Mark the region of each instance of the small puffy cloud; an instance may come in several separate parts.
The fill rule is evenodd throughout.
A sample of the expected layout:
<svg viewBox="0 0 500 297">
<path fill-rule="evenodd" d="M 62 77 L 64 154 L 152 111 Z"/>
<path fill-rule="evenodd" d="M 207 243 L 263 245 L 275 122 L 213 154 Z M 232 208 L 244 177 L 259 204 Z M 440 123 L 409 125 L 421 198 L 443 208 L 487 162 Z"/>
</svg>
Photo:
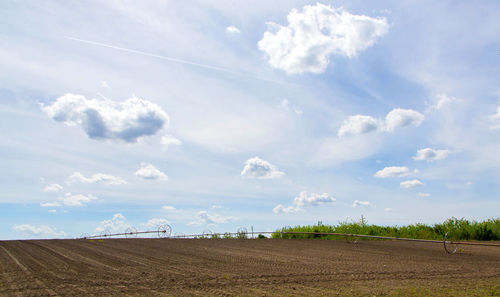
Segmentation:
<svg viewBox="0 0 500 297">
<path fill-rule="evenodd" d="M 126 184 L 126 181 L 118 177 L 113 176 L 111 175 L 100 173 L 93 174 L 92 176 L 88 177 L 86 177 L 79 172 L 75 172 L 68 178 L 67 183 L 76 183 L 76 182 L 88 184 L 100 184 L 115 185 Z"/>
<path fill-rule="evenodd" d="M 491 126 L 490 127 L 491 130 L 495 130 L 500 129 L 500 106 L 496 108 L 496 113 L 491 116 L 490 117 Z"/>
<path fill-rule="evenodd" d="M 150 180 L 168 180 L 168 176 L 164 173 L 159 170 L 151 164 L 145 163 L 141 163 L 141 168 L 137 170 L 134 174 L 139 177 Z"/>
<path fill-rule="evenodd" d="M 175 207 L 167 205 L 166 205 L 161 208 L 167 211 L 175 211 L 176 209 Z"/>
<path fill-rule="evenodd" d="M 219 209 L 223 207 L 219 205 L 218 205 L 213 205 L 212 204 L 211 209 Z"/>
<path fill-rule="evenodd" d="M 61 185 L 57 184 L 49 184 L 51 185 L 46 185 L 43 190 L 43 192 L 59 192 L 63 190 L 63 187 Z"/>
<path fill-rule="evenodd" d="M 239 29 L 236 26 L 232 25 L 227 27 L 225 28 L 227 29 L 225 29 L 227 33 L 232 34 L 239 34 L 241 33 Z"/>
<path fill-rule="evenodd" d="M 280 204 L 277 205 L 277 206 L 273 208 L 273 212 L 277 214 L 282 213 L 296 213 L 302 211 L 304 210 L 300 208 L 295 206 L 291 206 L 285 207 L 284 205 Z"/>
<path fill-rule="evenodd" d="M 351 58 L 372 45 L 388 31 L 389 26 L 385 18 L 375 18 L 364 15 L 351 14 L 342 8 L 336 8 L 318 3 L 314 5 L 306 5 L 301 12 L 293 8 L 287 16 L 288 26 L 283 26 L 273 23 L 268 24 L 277 30 L 266 31 L 263 37 L 258 43 L 258 48 L 266 54 L 271 67 L 284 70 L 287 74 L 297 74 L 306 72 L 317 73 L 324 72 L 330 61 L 329 56 L 334 55 L 339 55 Z"/>
<path fill-rule="evenodd" d="M 359 207 L 370 207 L 372 206 L 371 202 L 367 201 L 365 201 L 355 200 L 352 205 L 352 207 L 356 208 Z"/>
<path fill-rule="evenodd" d="M 370 116 L 364 115 L 357 115 L 349 116 L 342 124 L 337 133 L 338 137 L 360 135 L 375 131 L 386 132 L 392 132 L 401 127 L 412 126 L 418 127 L 426 117 L 424 115 L 416 111 L 408 109 L 395 108 L 386 115 L 385 120 L 380 120 Z"/>
<path fill-rule="evenodd" d="M 161 137 L 161 142 L 162 146 L 166 149 L 168 149 L 169 146 L 174 145 L 180 145 L 183 143 L 178 139 L 176 138 L 171 135 L 165 135 Z"/>
<path fill-rule="evenodd" d="M 385 208 L 384 211 L 387 212 L 391 212 L 394 210 L 391 208 Z"/>
<path fill-rule="evenodd" d="M 66 233 L 63 231 L 58 231 L 54 228 L 44 225 L 39 226 L 35 226 L 27 224 L 22 224 L 20 225 L 14 225 L 13 228 L 14 231 L 32 235 L 32 236 L 41 237 L 54 238 L 66 236 Z"/>
<path fill-rule="evenodd" d="M 283 98 L 278 106 L 278 107 L 281 111 L 286 112 L 292 111 L 296 114 L 300 116 L 304 113 L 303 112 L 300 108 L 296 106 L 291 104 L 289 100 L 285 98 L 284 100 Z"/>
<path fill-rule="evenodd" d="M 95 228 L 95 233 L 100 233 L 104 231 L 114 233 L 121 233 L 125 232 L 127 228 L 131 227 L 124 216 L 120 213 L 117 213 L 113 215 L 112 219 L 108 220 L 101 221 L 99 226 Z"/>
<path fill-rule="evenodd" d="M 412 179 L 414 180 L 411 180 L 400 182 L 400 188 L 407 189 L 415 188 L 416 187 L 422 186 L 425 184 L 421 182 L 421 181 L 417 179 Z"/>
<path fill-rule="evenodd" d="M 457 101 L 459 101 L 460 100 L 454 97 L 450 96 L 446 94 L 441 94 L 437 96 L 436 97 L 435 102 L 426 109 L 426 112 L 439 111 Z"/>
<path fill-rule="evenodd" d="M 227 223 L 236 219 L 236 218 L 231 216 L 227 217 L 223 217 L 219 215 L 215 214 L 210 214 L 206 211 L 201 211 L 197 213 L 197 220 L 192 222 L 188 223 L 188 225 L 214 225 L 218 224 Z"/>
<path fill-rule="evenodd" d="M 316 206 L 334 202 L 337 200 L 333 197 L 332 197 L 327 193 L 319 194 L 313 193 L 309 193 L 306 191 L 302 191 L 298 196 L 294 198 L 293 205 L 286 207 L 281 204 L 277 205 L 273 210 L 274 213 L 294 213 L 302 211 L 304 207 L 311 206 Z"/>
<path fill-rule="evenodd" d="M 79 207 L 83 206 L 87 203 L 91 202 L 98 199 L 96 197 L 90 194 L 88 195 L 76 194 L 66 193 L 64 197 L 60 197 L 59 199 L 64 205 L 69 206 L 74 206 Z"/>
<path fill-rule="evenodd" d="M 418 193 L 418 196 L 423 197 L 429 197 L 432 195 L 429 193 Z"/>
<path fill-rule="evenodd" d="M 45 203 L 41 203 L 40 206 L 43 207 L 58 207 L 62 206 L 61 203 L 57 202 L 49 202 Z"/>
<path fill-rule="evenodd" d="M 404 166 L 398 167 L 400 166 L 389 166 L 391 167 L 386 167 L 381 170 L 377 171 L 374 176 L 378 178 L 397 178 L 404 177 L 408 176 L 412 174 L 408 167 Z M 419 171 L 415 169 L 413 173 L 417 173 Z"/>
<path fill-rule="evenodd" d="M 358 135 L 367 133 L 378 130 L 379 125 L 379 121 L 371 116 L 359 115 L 354 115 L 347 118 L 341 126 L 338 131 L 338 137 L 353 135 Z"/>
<path fill-rule="evenodd" d="M 284 173 L 278 170 L 275 166 L 271 164 L 267 161 L 263 160 L 256 156 L 256 157 L 247 160 L 244 167 L 243 171 L 241 172 L 241 176 L 249 178 L 268 179 L 278 178 L 283 177 Z"/>
<path fill-rule="evenodd" d="M 100 140 L 117 140 L 131 143 L 136 142 L 142 137 L 153 135 L 169 124 L 169 118 L 165 111 L 159 106 L 149 101 L 135 97 L 126 100 L 122 102 L 116 102 L 106 99 L 88 99 L 81 95 L 69 94 L 60 97 L 50 105 L 42 106 L 42 109 L 48 116 L 56 121 L 72 126 L 81 126 L 82 128 L 90 138 Z"/>
<path fill-rule="evenodd" d="M 110 85 L 105 81 L 101 81 L 101 87 L 107 89 L 111 89 Z"/>
<path fill-rule="evenodd" d="M 396 128 L 410 126 L 418 127 L 422 123 L 425 118 L 424 115 L 416 111 L 409 109 L 405 109 L 397 108 L 394 109 L 386 115 L 385 124 L 385 129 L 390 132 L 394 131 Z"/>
<path fill-rule="evenodd" d="M 171 223 L 167 220 L 163 218 L 153 218 L 149 220 L 146 223 L 142 224 L 141 225 L 149 229 L 149 230 L 153 229 L 152 231 L 156 230 L 159 226 L 164 225 L 170 224 Z"/>
<path fill-rule="evenodd" d="M 412 157 L 415 160 L 419 160 L 419 161 L 423 160 L 431 162 L 432 161 L 440 160 L 444 159 L 448 156 L 449 152 L 449 150 L 437 150 L 429 148 L 426 148 L 418 150 L 416 156 Z"/>
<path fill-rule="evenodd" d="M 55 213 L 58 211 L 54 209 L 51 209 L 47 211 L 50 213 Z"/>
</svg>

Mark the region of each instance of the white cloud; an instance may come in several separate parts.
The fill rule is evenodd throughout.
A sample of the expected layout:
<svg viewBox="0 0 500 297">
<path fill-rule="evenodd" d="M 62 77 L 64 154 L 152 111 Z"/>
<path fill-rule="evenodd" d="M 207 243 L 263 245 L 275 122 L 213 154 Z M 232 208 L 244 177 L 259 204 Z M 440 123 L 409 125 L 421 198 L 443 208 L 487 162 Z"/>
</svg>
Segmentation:
<svg viewBox="0 0 500 297">
<path fill-rule="evenodd" d="M 63 188 L 61 185 L 57 184 L 49 184 L 51 185 L 46 185 L 43 190 L 43 192 L 58 192 L 64 189 Z"/>
<path fill-rule="evenodd" d="M 204 225 L 202 224 L 210 225 L 214 225 L 218 224 L 227 223 L 236 219 L 236 218 L 231 216 L 227 217 L 223 217 L 219 215 L 215 214 L 210 214 L 206 211 L 201 211 L 197 213 L 197 216 L 198 220 L 188 223 L 188 225 Z"/>
<path fill-rule="evenodd" d="M 355 200 L 352 205 L 352 207 L 356 208 L 357 207 L 370 207 L 372 206 L 371 202 L 367 201 L 365 201 Z"/>
<path fill-rule="evenodd" d="M 102 184 L 115 185 L 126 184 L 127 182 L 122 179 L 121 178 L 106 174 L 100 173 L 93 174 L 92 176 L 87 178 L 88 177 L 83 176 L 80 172 L 75 172 L 68 178 L 67 182 L 70 183 L 78 182 L 82 183 L 91 184 L 95 183 L 98 184 Z"/>
<path fill-rule="evenodd" d="M 137 170 L 134 174 L 139 177 L 150 180 L 168 180 L 168 176 L 164 173 L 159 170 L 151 164 L 143 163 L 142 162 L 141 167 L 141 168 Z"/>
<path fill-rule="evenodd" d="M 340 137 L 352 135 L 358 135 L 368 133 L 377 130 L 379 126 L 379 121 L 371 116 L 359 115 L 352 115 L 354 116 L 349 116 L 347 120 L 344 120 L 344 122 L 338 131 L 338 136 Z"/>
<path fill-rule="evenodd" d="M 97 198 L 91 194 L 87 195 L 78 194 L 74 195 L 70 193 L 66 193 L 64 197 L 60 197 L 59 200 L 61 200 L 64 205 L 69 206 L 77 206 L 75 207 L 85 206 L 83 205 L 92 201 L 97 200 Z"/>
<path fill-rule="evenodd" d="M 101 81 L 101 87 L 107 89 L 111 89 L 110 85 L 105 81 Z"/>
<path fill-rule="evenodd" d="M 437 96 L 434 104 L 429 106 L 426 110 L 426 112 L 437 111 L 441 110 L 444 108 L 457 101 L 459 101 L 460 100 L 454 97 L 450 96 L 449 96 L 446 94 L 441 94 Z"/>
<path fill-rule="evenodd" d="M 284 98 L 285 99 L 282 99 L 278 107 L 281 111 L 287 112 L 292 111 L 299 116 L 303 114 L 303 111 L 298 107 L 294 105 L 292 105 L 288 99 Z"/>
<path fill-rule="evenodd" d="M 386 115 L 385 129 L 390 132 L 394 131 L 396 128 L 410 126 L 418 127 L 422 123 L 425 118 L 424 115 L 416 111 L 409 109 L 405 109 L 398 108 L 394 109 Z"/>
<path fill-rule="evenodd" d="M 495 130 L 500 129 L 500 106 L 498 107 L 497 108 L 496 113 L 491 116 L 490 115 L 490 120 L 492 124 L 490 127 L 491 130 Z"/>
<path fill-rule="evenodd" d="M 171 223 L 167 220 L 162 218 L 153 218 L 142 224 L 141 225 L 147 228 L 152 231 L 154 231 L 156 230 L 162 225 L 170 224 Z"/>
<path fill-rule="evenodd" d="M 385 121 L 377 119 L 373 117 L 365 115 L 357 115 L 349 116 L 342 124 L 337 133 L 338 137 L 360 135 L 375 131 L 393 132 L 396 128 L 410 126 L 419 126 L 425 118 L 424 115 L 416 111 L 408 109 L 395 108 L 386 115 Z"/>
<path fill-rule="evenodd" d="M 239 29 L 233 25 L 226 27 L 226 29 L 225 29 L 227 33 L 232 34 L 239 34 L 241 33 Z"/>
<path fill-rule="evenodd" d="M 212 204 L 211 209 L 219 209 L 223 207 L 219 205 L 218 205 L 213 205 Z"/>
<path fill-rule="evenodd" d="M 166 205 L 161 208 L 167 211 L 175 211 L 176 209 L 175 207 Z"/>
<path fill-rule="evenodd" d="M 55 213 L 58 211 L 54 209 L 51 209 L 47 211 L 50 213 Z"/>
<path fill-rule="evenodd" d="M 183 143 L 178 139 L 176 138 L 171 135 L 165 135 L 161 137 L 161 143 L 165 149 L 169 149 L 167 148 L 171 145 L 180 145 Z"/>
<path fill-rule="evenodd" d="M 413 188 L 425 185 L 420 180 L 414 179 L 412 180 L 411 180 L 400 182 L 400 188 L 407 189 Z"/>
<path fill-rule="evenodd" d="M 415 160 L 420 160 L 433 161 L 445 159 L 448 155 L 449 154 L 449 150 L 436 150 L 429 148 L 426 148 L 418 150 L 416 156 L 412 157 Z"/>
<path fill-rule="evenodd" d="M 56 121 L 65 123 L 67 125 L 80 125 L 90 138 L 101 140 L 105 139 L 118 140 L 129 142 L 135 142 L 142 137 L 156 134 L 159 131 L 169 123 L 168 115 L 163 111 L 161 107 L 149 101 L 134 97 L 121 102 L 116 102 L 105 99 L 86 99 L 83 95 L 69 94 L 60 97 L 50 105 L 42 106 L 42 109 L 48 116 Z"/>
<path fill-rule="evenodd" d="M 394 210 L 391 208 L 385 208 L 384 211 L 387 212 L 391 212 Z"/>
<path fill-rule="evenodd" d="M 39 226 L 35 226 L 27 224 L 22 224 L 20 225 L 15 225 L 14 224 L 13 229 L 15 232 L 19 232 L 26 233 L 40 237 L 54 238 L 66 236 L 66 233 L 63 231 L 58 231 L 54 228 L 44 225 Z"/>
<path fill-rule="evenodd" d="M 400 167 L 396 166 L 389 166 L 391 167 L 386 167 L 381 170 L 377 171 L 374 176 L 378 178 L 398 178 L 408 176 L 412 174 L 408 167 L 404 166 Z M 415 169 L 413 173 L 417 173 L 419 171 Z"/>
<path fill-rule="evenodd" d="M 302 191 L 299 196 L 294 198 L 293 205 L 291 206 L 285 207 L 281 204 L 277 205 L 273 210 L 274 213 L 295 213 L 303 210 L 304 207 L 311 206 L 316 206 L 328 203 L 336 202 L 336 199 L 332 197 L 327 193 L 319 194 L 313 193 L 309 193 L 306 191 Z"/>
<path fill-rule="evenodd" d="M 63 206 L 58 202 L 48 202 L 46 203 L 41 203 L 40 206 L 43 207 L 58 207 Z"/>
<path fill-rule="evenodd" d="M 273 208 L 273 212 L 277 214 L 280 213 L 294 213 L 299 212 L 304 210 L 300 208 L 295 206 L 290 206 L 286 207 L 281 204 L 278 204 L 277 206 Z"/>
<path fill-rule="evenodd" d="M 100 233 L 104 231 L 114 233 L 124 233 L 127 228 L 132 227 L 127 222 L 125 217 L 120 213 L 115 213 L 117 214 L 114 214 L 111 220 L 107 220 L 101 221 L 100 225 L 94 229 L 96 233 Z"/>
<path fill-rule="evenodd" d="M 423 197 L 429 197 L 432 195 L 428 193 L 418 193 L 418 196 Z"/>
<path fill-rule="evenodd" d="M 360 52 L 371 46 L 382 36 L 387 32 L 389 27 L 385 18 L 373 18 L 368 16 L 351 14 L 343 9 L 317 3 L 316 5 L 306 5 L 301 12 L 293 8 L 287 16 L 288 26 L 283 26 L 273 23 L 268 23 L 273 27 L 278 29 L 275 33 L 266 31 L 263 37 L 258 43 L 258 48 L 267 54 L 271 66 L 283 70 L 288 74 L 294 74 L 307 72 L 316 73 L 324 72 L 329 63 L 329 56 L 333 54 L 350 57 L 354 57 Z"/>
<path fill-rule="evenodd" d="M 284 173 L 278 170 L 275 166 L 271 164 L 267 161 L 263 160 L 256 156 L 256 157 L 247 160 L 244 167 L 243 171 L 241 172 L 241 176 L 251 178 L 266 179 L 270 179 L 282 177 Z"/>
</svg>

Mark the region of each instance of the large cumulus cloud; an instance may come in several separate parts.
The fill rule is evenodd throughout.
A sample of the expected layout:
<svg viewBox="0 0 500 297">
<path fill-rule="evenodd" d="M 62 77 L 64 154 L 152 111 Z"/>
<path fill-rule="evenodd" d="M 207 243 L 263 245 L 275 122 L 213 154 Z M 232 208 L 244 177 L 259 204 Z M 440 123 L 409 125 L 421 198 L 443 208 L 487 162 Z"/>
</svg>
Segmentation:
<svg viewBox="0 0 500 297">
<path fill-rule="evenodd" d="M 375 18 L 364 15 L 351 14 L 342 8 L 336 8 L 319 3 L 315 5 L 305 5 L 300 13 L 297 9 L 292 9 L 287 18 L 289 24 L 285 26 L 273 23 L 268 23 L 277 30 L 273 32 L 266 31 L 263 37 L 258 43 L 258 48 L 266 53 L 272 67 L 284 70 L 288 74 L 302 73 L 306 72 L 317 73 L 323 73 L 329 63 L 329 56 L 333 54 L 351 57 L 355 56 L 360 52 L 371 46 L 389 30 L 386 18 Z"/>
<path fill-rule="evenodd" d="M 88 99 L 83 96 L 70 93 L 60 97 L 50 105 L 42 106 L 43 111 L 51 118 L 59 122 L 69 125 L 81 126 L 82 128 L 90 138 L 101 140 L 107 139 L 123 141 L 131 143 L 136 141 L 140 138 L 146 136 L 153 135 L 169 124 L 169 118 L 165 111 L 159 106 L 147 100 L 133 97 L 122 102 L 117 102 L 105 99 Z"/>
</svg>

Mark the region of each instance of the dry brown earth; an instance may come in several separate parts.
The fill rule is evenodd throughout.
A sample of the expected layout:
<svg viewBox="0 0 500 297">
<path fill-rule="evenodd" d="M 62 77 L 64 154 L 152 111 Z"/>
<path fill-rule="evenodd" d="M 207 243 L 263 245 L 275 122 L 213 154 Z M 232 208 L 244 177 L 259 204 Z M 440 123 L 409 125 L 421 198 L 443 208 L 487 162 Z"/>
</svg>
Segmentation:
<svg viewBox="0 0 500 297">
<path fill-rule="evenodd" d="M 361 241 L 355 244 L 342 241 L 322 240 L 212 239 L 108 239 L 104 240 L 48 240 L 0 241 L 0 296 L 364 296 L 500 296 L 500 248 L 468 246 L 459 254 L 447 255 L 440 244 L 387 241 Z"/>
</svg>

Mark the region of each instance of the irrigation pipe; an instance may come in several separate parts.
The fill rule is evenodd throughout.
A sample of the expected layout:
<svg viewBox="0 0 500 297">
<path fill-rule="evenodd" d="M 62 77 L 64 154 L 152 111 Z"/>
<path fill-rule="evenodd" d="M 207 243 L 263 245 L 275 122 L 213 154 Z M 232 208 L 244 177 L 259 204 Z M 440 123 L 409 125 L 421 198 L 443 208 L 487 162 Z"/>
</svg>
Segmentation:
<svg viewBox="0 0 500 297">
<path fill-rule="evenodd" d="M 383 236 L 367 235 L 360 234 L 340 233 L 306 232 L 284 231 L 246 232 L 235 232 L 194 234 L 170 236 L 171 230 L 170 226 L 161 226 L 157 231 L 143 231 L 108 234 L 81 237 L 84 239 L 89 239 L 118 236 L 126 236 L 142 234 L 150 234 L 157 233 L 159 237 L 172 238 L 219 238 L 226 235 L 233 237 L 233 235 L 240 236 L 242 235 L 246 237 L 249 233 L 252 237 L 256 234 L 272 234 L 276 233 L 283 234 L 321 235 L 329 235 L 349 237 L 394 240 L 415 242 L 434 243 L 443 244 L 444 249 L 448 254 L 452 254 L 456 253 L 458 249 L 458 245 L 468 245 L 483 246 L 500 247 L 500 244 L 488 243 L 472 242 L 448 240 L 447 239 L 448 234 L 445 235 L 443 240 L 432 240 L 422 239 L 404 238 Z"/>
</svg>

